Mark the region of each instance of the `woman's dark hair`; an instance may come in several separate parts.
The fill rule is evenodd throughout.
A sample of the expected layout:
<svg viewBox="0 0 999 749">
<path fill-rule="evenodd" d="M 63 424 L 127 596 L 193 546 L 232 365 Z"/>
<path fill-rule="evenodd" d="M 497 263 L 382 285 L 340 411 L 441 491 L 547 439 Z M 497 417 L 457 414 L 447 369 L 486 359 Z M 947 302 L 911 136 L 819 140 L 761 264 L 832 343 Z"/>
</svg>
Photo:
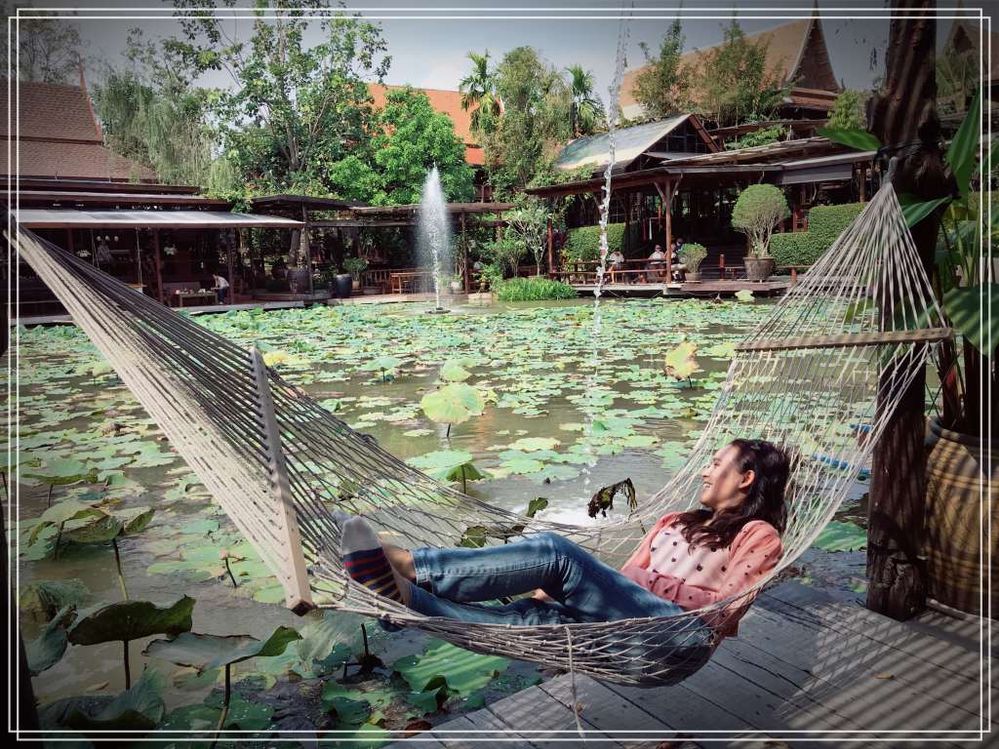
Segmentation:
<svg viewBox="0 0 999 749">
<path fill-rule="evenodd" d="M 781 534 L 785 529 L 787 512 L 785 497 L 790 475 L 797 457 L 790 449 L 762 440 L 735 439 L 729 445 L 738 449 L 737 464 L 741 472 L 754 471 L 755 477 L 743 502 L 736 509 L 719 512 L 710 526 L 706 524 L 715 513 L 706 509 L 693 510 L 682 514 L 678 519 L 684 538 L 691 544 L 727 547 L 747 523 L 753 520 L 765 520 Z"/>
</svg>

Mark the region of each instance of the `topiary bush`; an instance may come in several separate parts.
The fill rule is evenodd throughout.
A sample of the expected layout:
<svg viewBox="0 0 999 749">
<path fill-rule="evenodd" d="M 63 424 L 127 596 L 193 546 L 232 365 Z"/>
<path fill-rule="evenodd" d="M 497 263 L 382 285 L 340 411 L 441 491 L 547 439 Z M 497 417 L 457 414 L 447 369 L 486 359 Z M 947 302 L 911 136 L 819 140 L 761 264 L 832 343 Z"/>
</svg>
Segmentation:
<svg viewBox="0 0 999 749">
<path fill-rule="evenodd" d="M 707 257 L 707 250 L 702 244 L 692 242 L 683 244 L 679 254 L 680 260 L 685 266 L 686 272 L 691 273 L 697 272 L 701 263 Z"/>
<path fill-rule="evenodd" d="M 773 257 L 777 266 L 805 266 L 813 264 L 833 243 L 865 206 L 861 202 L 829 206 L 816 206 L 809 211 L 809 230 L 804 232 L 785 233 L 773 235 L 770 240 L 770 253 Z"/>
<path fill-rule="evenodd" d="M 756 184 L 748 187 L 740 193 L 733 210 L 731 222 L 733 228 L 747 235 L 750 240 L 752 257 L 762 257 L 767 255 L 770 237 L 777 226 L 791 214 L 786 199 L 782 191 L 774 185 L 766 184 Z"/>
<path fill-rule="evenodd" d="M 599 260 L 599 248 L 600 226 L 589 226 L 587 227 L 580 227 L 569 230 L 563 252 L 564 262 L 591 261 Z M 625 225 L 621 222 L 607 225 L 608 252 L 612 252 L 617 249 L 623 249 Z"/>
<path fill-rule="evenodd" d="M 577 293 L 573 287 L 567 284 L 542 277 L 534 277 L 526 278 L 513 278 L 501 281 L 493 285 L 493 290 L 496 294 L 498 301 L 508 302 L 554 300 L 565 299 L 573 299 L 577 297 Z"/>
</svg>

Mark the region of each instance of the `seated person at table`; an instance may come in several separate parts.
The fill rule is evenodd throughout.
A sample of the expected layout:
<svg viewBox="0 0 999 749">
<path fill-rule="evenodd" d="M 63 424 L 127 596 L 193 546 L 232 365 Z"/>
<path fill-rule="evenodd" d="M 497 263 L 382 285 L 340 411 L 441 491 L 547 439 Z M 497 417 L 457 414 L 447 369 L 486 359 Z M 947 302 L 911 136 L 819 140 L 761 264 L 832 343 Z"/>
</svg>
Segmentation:
<svg viewBox="0 0 999 749">
<path fill-rule="evenodd" d="M 665 265 L 666 256 L 661 245 L 656 244 L 653 251 L 648 258 L 649 261 L 646 266 L 649 271 L 650 280 L 660 278 Z"/>
<path fill-rule="evenodd" d="M 624 270 L 624 266 L 625 258 L 619 249 L 615 249 L 607 258 L 609 264 L 608 269 L 611 273 L 613 278 L 616 272 Z"/>
</svg>

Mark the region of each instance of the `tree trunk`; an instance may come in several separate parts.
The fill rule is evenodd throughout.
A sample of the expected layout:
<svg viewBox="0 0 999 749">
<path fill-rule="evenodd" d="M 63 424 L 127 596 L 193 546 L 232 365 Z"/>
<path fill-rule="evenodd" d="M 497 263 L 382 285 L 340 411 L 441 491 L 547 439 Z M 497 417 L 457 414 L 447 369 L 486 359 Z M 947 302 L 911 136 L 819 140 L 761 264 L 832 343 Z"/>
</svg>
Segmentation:
<svg viewBox="0 0 999 749">
<path fill-rule="evenodd" d="M 902 398 L 898 409 L 874 450 L 868 523 L 868 608 L 900 620 L 908 619 L 926 606 L 926 572 L 922 553 L 925 494 L 924 405 L 925 373 L 920 372 Z M 907 146 L 888 154 L 899 157 L 893 180 L 897 194 L 909 193 L 924 201 L 950 194 L 950 181 L 945 169 L 940 148 L 940 127 L 936 112 L 935 51 L 936 21 L 929 15 L 925 18 L 892 19 L 887 57 L 885 83 L 880 93 L 871 99 L 868 112 L 871 129 L 886 147 Z M 928 275 L 931 271 L 940 217 L 939 211 L 913 228 L 913 238 Z M 900 10 L 934 10 L 935 0 L 900 0 Z"/>
</svg>

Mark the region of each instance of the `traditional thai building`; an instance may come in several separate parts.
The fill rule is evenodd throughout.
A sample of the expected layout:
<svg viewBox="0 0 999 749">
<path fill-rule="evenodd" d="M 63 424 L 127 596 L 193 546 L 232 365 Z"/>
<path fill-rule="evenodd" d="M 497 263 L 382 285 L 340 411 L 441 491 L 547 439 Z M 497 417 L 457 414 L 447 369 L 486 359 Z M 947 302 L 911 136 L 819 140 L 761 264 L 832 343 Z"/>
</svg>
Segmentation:
<svg viewBox="0 0 999 749">
<path fill-rule="evenodd" d="M 833 71 L 820 19 L 816 13 L 811 18 L 792 21 L 763 31 L 746 35 L 746 41 L 767 44 L 766 68 L 777 73 L 781 85 L 787 87 L 787 94 L 778 111 L 778 118 L 793 120 L 824 120 L 841 90 Z M 645 116 L 644 108 L 635 98 L 634 90 L 637 78 L 648 66 L 628 70 L 623 78 L 619 100 L 623 115 L 630 120 Z M 680 64 L 700 72 L 709 55 L 718 45 L 687 51 L 681 57 Z M 691 93 L 696 98 L 698 94 L 696 90 Z"/>
</svg>

